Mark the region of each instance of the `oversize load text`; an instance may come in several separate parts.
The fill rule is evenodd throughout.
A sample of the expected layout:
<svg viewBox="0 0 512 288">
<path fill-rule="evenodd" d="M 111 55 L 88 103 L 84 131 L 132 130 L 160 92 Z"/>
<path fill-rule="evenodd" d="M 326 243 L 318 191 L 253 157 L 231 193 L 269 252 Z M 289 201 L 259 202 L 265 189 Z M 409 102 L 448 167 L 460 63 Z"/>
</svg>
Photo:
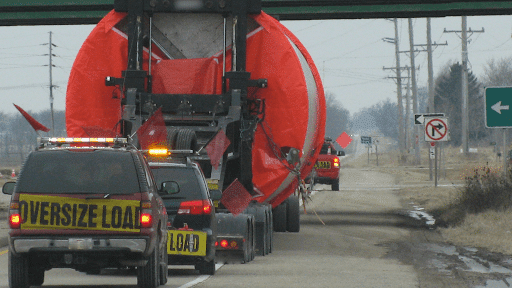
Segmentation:
<svg viewBox="0 0 512 288">
<path fill-rule="evenodd" d="M 21 194 L 19 198 L 20 210 L 22 220 L 21 229 L 47 229 L 51 228 L 60 229 L 110 230 L 111 231 L 119 231 L 140 232 L 140 202 L 135 200 L 93 199 L 81 199 L 68 197 L 48 196 L 42 196 Z"/>
</svg>

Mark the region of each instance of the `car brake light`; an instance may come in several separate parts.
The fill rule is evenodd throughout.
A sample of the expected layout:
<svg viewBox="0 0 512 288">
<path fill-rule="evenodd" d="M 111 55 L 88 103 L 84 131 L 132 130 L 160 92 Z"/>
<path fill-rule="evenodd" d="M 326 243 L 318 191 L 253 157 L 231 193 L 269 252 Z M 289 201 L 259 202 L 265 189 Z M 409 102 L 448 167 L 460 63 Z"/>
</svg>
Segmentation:
<svg viewBox="0 0 512 288">
<path fill-rule="evenodd" d="M 9 218 L 9 222 L 10 228 L 15 229 L 19 229 L 21 225 L 21 218 L 20 214 L 11 214 Z"/>
<path fill-rule="evenodd" d="M 211 213 L 212 211 L 212 205 L 210 201 L 208 200 L 196 200 L 192 201 L 186 201 L 181 203 L 177 213 L 180 214 L 201 215 L 207 215 Z"/>
<path fill-rule="evenodd" d="M 152 218 L 151 214 L 147 213 L 141 213 L 140 219 L 141 227 L 146 228 L 148 228 L 152 226 Z"/>
<path fill-rule="evenodd" d="M 22 223 L 21 216 L 19 209 L 20 207 L 19 202 L 15 201 L 14 201 L 10 203 L 9 218 L 9 227 L 12 229 L 19 229 L 21 226 L 21 221 Z"/>
<path fill-rule="evenodd" d="M 336 156 L 333 160 L 334 167 L 338 168 L 340 165 L 338 156 L 337 158 Z"/>
<path fill-rule="evenodd" d="M 141 210 L 140 219 L 140 223 L 142 228 L 150 228 L 152 225 L 152 211 L 151 206 L 152 208 L 151 202 L 141 202 L 142 212 Z"/>
</svg>

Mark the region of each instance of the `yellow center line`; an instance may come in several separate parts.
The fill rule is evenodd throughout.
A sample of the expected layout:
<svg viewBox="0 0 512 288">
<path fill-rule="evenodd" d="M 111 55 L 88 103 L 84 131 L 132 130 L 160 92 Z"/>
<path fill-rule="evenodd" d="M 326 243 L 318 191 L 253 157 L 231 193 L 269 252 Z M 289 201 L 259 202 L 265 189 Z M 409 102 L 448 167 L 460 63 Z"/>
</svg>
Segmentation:
<svg viewBox="0 0 512 288">
<path fill-rule="evenodd" d="M 4 251 L 0 251 L 0 255 L 6 254 L 8 251 L 9 250 L 2 250 Z"/>
</svg>

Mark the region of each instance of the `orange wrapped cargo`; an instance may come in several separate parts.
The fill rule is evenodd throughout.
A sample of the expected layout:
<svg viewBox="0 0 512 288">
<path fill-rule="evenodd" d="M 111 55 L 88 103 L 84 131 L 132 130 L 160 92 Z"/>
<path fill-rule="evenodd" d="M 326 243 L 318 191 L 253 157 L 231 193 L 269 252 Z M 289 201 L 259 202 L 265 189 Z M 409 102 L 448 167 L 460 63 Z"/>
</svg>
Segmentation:
<svg viewBox="0 0 512 288">
<path fill-rule="evenodd" d="M 246 71 L 251 72 L 251 79 L 268 79 L 268 88 L 249 90 L 248 98 L 264 100 L 265 106 L 263 121 L 259 122 L 255 132 L 252 153 L 252 171 L 254 188 L 263 196 L 256 199 L 260 202 L 267 202 L 276 207 L 295 191 L 299 178 L 304 179 L 312 169 L 324 140 L 325 113 L 325 97 L 319 74 L 309 54 L 296 37 L 277 20 L 263 12 L 257 15 L 251 15 L 247 37 L 247 54 Z M 90 131 L 119 131 L 117 124 L 121 118 L 122 109 L 119 88 L 105 86 L 106 76 L 120 77 L 127 64 L 128 43 L 127 36 L 122 27 L 126 14 L 111 11 L 94 29 L 84 43 L 78 54 L 71 71 L 66 98 L 66 117 L 68 137 L 91 137 Z M 176 54 L 164 53 L 162 47 L 154 47 L 151 57 L 152 65 L 153 93 L 164 94 L 220 94 L 222 90 L 223 55 L 221 46 L 216 43 L 202 47 L 190 43 L 214 36 L 209 33 L 194 35 L 187 31 L 188 38 L 179 40 L 184 46 L 175 46 Z M 292 170 L 283 158 L 275 156 L 276 148 L 293 147 L 300 151 L 300 163 Z M 174 19 L 175 23 L 166 18 L 155 24 L 165 36 L 172 34 L 173 24 L 186 18 Z M 149 50 L 144 53 L 144 70 L 148 69 Z M 231 63 L 231 50 L 227 49 L 226 63 Z M 231 65 L 227 64 L 226 70 L 230 71 Z"/>
</svg>

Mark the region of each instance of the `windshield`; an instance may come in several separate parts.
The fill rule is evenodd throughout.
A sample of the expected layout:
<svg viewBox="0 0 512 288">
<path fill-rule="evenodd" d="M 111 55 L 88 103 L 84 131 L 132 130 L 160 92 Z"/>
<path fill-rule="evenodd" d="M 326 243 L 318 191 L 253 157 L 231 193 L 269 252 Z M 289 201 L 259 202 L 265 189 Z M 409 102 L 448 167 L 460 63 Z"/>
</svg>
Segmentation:
<svg viewBox="0 0 512 288">
<path fill-rule="evenodd" d="M 180 188 L 180 192 L 167 197 L 180 197 L 181 199 L 190 200 L 204 199 L 207 197 L 202 195 L 203 193 L 199 184 L 200 179 L 196 175 L 194 169 L 190 168 L 178 167 L 151 167 L 154 177 L 159 188 L 161 187 L 162 182 L 167 181 L 175 181 L 179 184 Z M 163 196 L 164 199 L 167 196 Z"/>
<path fill-rule="evenodd" d="M 100 150 L 90 151 L 73 151 L 64 150 L 60 151 L 43 151 L 32 153 L 28 158 L 24 166 L 18 182 L 17 192 L 40 193 L 84 193 L 123 194 L 131 194 L 140 192 L 139 184 L 136 170 L 133 158 L 131 153 L 122 151 L 106 151 Z"/>
</svg>

